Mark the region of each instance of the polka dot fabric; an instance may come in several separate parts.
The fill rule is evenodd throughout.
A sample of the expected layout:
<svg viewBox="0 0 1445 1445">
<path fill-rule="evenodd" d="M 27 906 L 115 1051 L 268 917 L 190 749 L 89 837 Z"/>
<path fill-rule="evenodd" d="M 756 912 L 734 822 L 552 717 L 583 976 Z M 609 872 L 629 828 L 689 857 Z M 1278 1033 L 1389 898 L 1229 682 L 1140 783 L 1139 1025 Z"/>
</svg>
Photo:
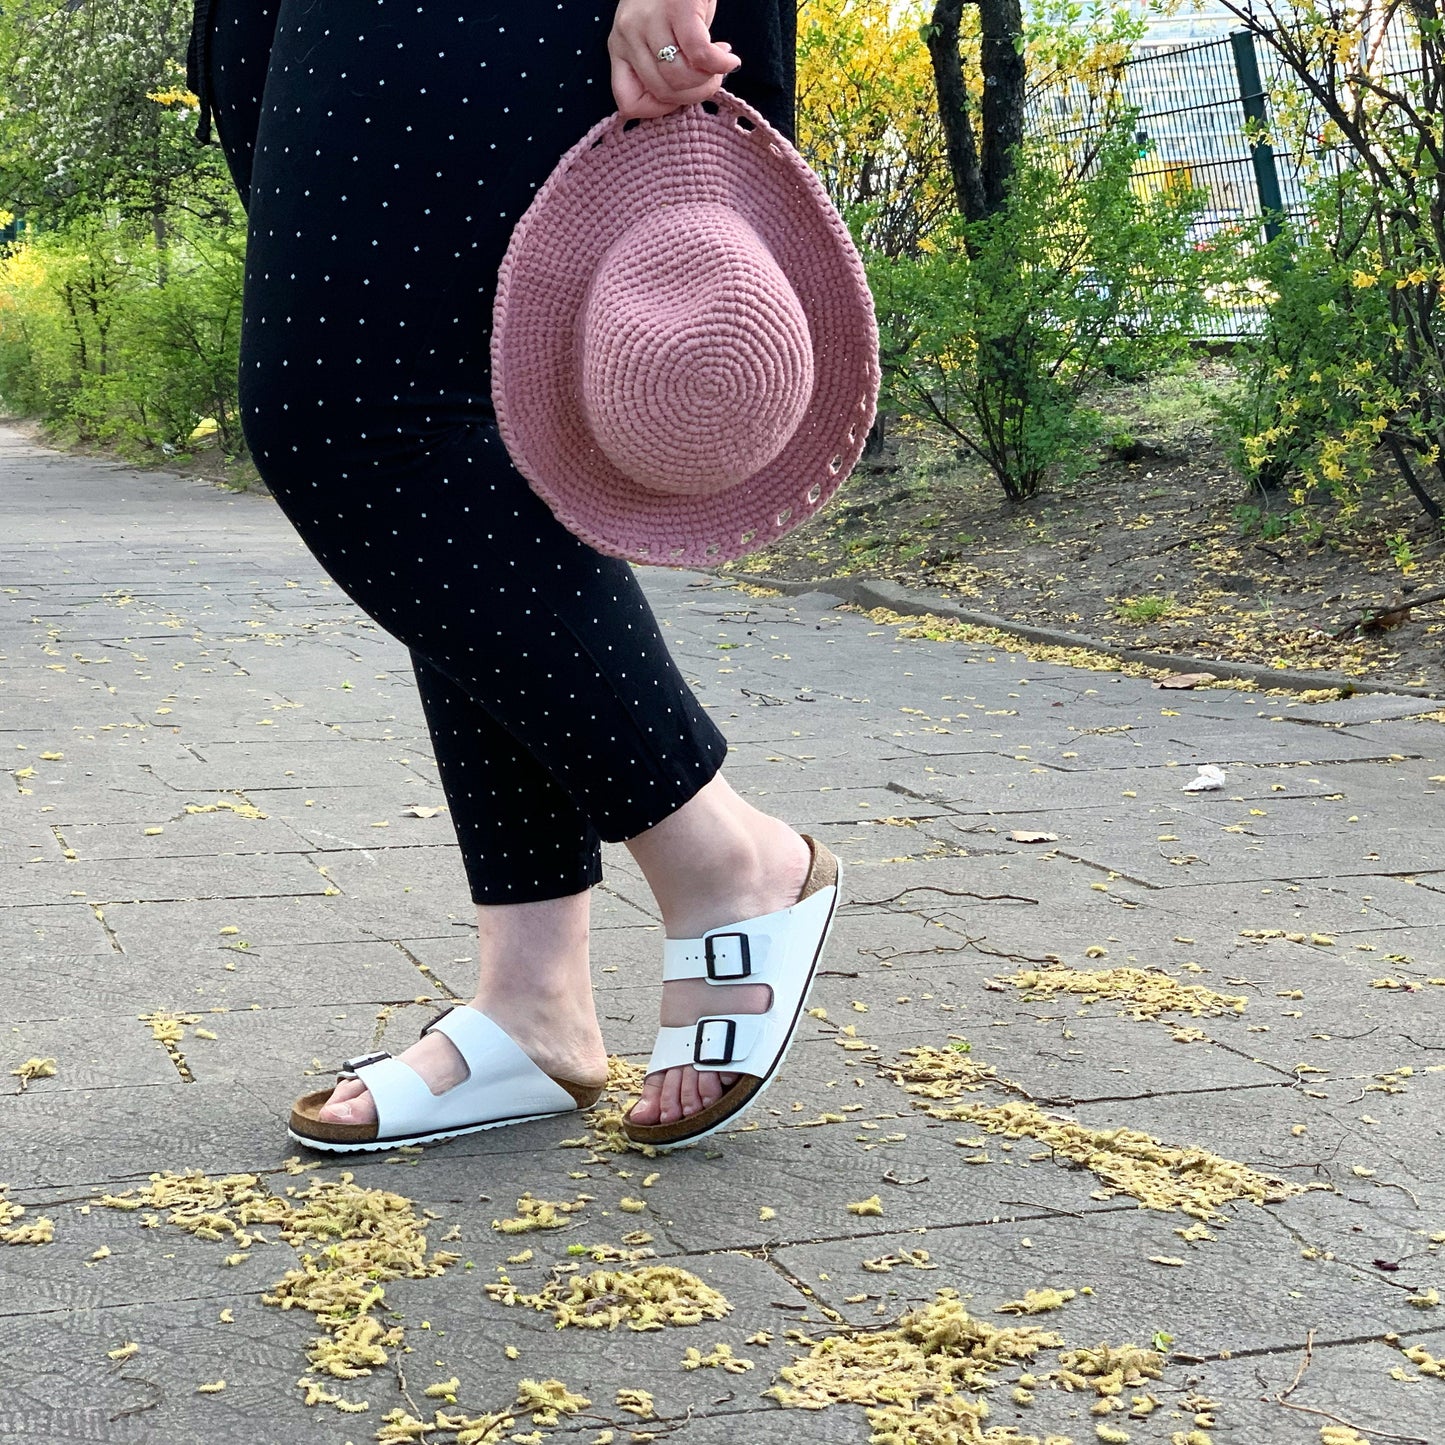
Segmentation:
<svg viewBox="0 0 1445 1445">
<path fill-rule="evenodd" d="M 713 101 L 637 122 L 604 118 L 568 152 L 516 228 L 499 278 L 492 343 L 493 395 L 502 434 L 517 465 L 562 521 L 599 550 L 634 561 L 701 567 L 747 554 L 790 531 L 829 501 L 860 455 L 874 415 L 880 380 L 877 327 L 863 266 L 845 226 L 805 161 L 757 111 L 724 90 Z"/>
<path fill-rule="evenodd" d="M 722 766 L 727 743 L 683 679 L 629 565 L 593 548 L 562 525 L 509 460 L 491 403 L 489 335 L 497 272 L 516 222 L 569 146 L 613 109 L 606 47 L 611 4 L 466 5 L 387 0 L 214 0 L 207 13 L 208 85 L 217 134 L 249 215 L 239 390 L 243 427 L 258 469 L 306 545 L 356 604 L 410 648 L 441 778 L 474 898 L 481 903 L 526 902 L 581 892 L 600 878 L 600 842 L 633 838 L 687 802 Z"/>
</svg>

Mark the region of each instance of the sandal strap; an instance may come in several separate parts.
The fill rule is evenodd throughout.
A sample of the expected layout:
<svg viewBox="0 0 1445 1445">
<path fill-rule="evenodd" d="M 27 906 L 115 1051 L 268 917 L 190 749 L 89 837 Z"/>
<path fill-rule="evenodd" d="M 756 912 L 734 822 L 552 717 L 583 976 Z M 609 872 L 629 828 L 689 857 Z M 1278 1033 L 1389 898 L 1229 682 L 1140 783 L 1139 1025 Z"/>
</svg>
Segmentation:
<svg viewBox="0 0 1445 1445">
<path fill-rule="evenodd" d="M 787 960 L 789 937 L 799 926 L 798 914 L 810 900 L 800 904 L 714 930 L 694 939 L 665 939 L 663 946 L 663 981 L 702 980 L 719 984 L 754 983 L 775 985 L 781 961 Z"/>
<path fill-rule="evenodd" d="M 357 1059 L 350 1073 L 364 1084 L 371 1096 L 377 1112 L 379 1135 L 404 1132 L 407 1121 L 427 1118 L 430 1106 L 439 1102 L 421 1076 L 407 1064 L 387 1053 Z"/>
<path fill-rule="evenodd" d="M 688 1065 L 703 1071 L 760 1072 L 757 1068 L 745 1067 L 752 1055 L 755 1067 L 773 1036 L 773 1017 L 769 1014 L 707 1015 L 686 1026 L 663 1026 L 659 1028 L 647 1073 Z"/>
<path fill-rule="evenodd" d="M 379 1138 L 424 1134 L 488 1121 L 574 1111 L 578 1104 L 574 1096 L 544 1072 L 496 1022 L 468 1005 L 456 1005 L 425 1026 L 423 1036 L 434 1029 L 451 1039 L 470 1071 L 463 1081 L 438 1096 L 408 1064 L 385 1053 L 348 1061 L 345 1066 L 369 1088 L 377 1110 Z"/>
</svg>

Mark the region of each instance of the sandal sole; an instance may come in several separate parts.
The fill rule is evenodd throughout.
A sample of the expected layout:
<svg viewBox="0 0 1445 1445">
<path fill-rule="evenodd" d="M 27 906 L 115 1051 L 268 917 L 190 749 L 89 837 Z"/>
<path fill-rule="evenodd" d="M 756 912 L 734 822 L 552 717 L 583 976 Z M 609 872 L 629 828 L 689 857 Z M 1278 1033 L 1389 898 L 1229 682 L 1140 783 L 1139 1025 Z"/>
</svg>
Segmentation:
<svg viewBox="0 0 1445 1445">
<path fill-rule="evenodd" d="M 571 1110 L 506 1118 L 429 1133 L 380 1140 L 349 1142 L 328 1141 L 301 1134 L 288 1126 L 287 1133 L 291 1139 L 314 1151 L 332 1153 L 379 1152 L 446 1141 L 491 1129 L 540 1120 L 570 1117 Z"/>
<path fill-rule="evenodd" d="M 784 1045 L 767 1075 L 763 1076 L 759 1086 L 739 1108 L 704 1129 L 675 1140 L 655 1141 L 629 1140 L 634 1144 L 651 1148 L 659 1152 L 690 1146 L 725 1129 L 750 1109 L 767 1090 L 780 1071 L 795 1040 L 799 1023 L 806 1009 L 807 1000 L 826 946 L 837 911 L 842 900 L 843 864 L 838 860 L 834 898 L 809 970 L 796 1013 Z"/>
</svg>

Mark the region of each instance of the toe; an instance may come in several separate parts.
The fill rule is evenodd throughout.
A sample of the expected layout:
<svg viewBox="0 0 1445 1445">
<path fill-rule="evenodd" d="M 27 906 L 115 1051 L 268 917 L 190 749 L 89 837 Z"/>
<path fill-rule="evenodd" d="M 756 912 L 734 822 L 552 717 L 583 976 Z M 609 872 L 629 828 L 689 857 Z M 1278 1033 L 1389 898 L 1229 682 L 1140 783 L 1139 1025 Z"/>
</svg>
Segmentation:
<svg viewBox="0 0 1445 1445">
<path fill-rule="evenodd" d="M 347 1080 L 338 1085 L 331 1097 L 320 1109 L 318 1117 L 325 1121 L 349 1124 L 363 1124 L 375 1121 L 375 1110 L 369 1094 L 358 1080 Z"/>
<path fill-rule="evenodd" d="M 681 1070 L 680 1099 L 683 1116 L 688 1117 L 700 1111 L 704 1103 L 700 1095 L 700 1072 L 690 1067 Z"/>
<path fill-rule="evenodd" d="M 663 1077 L 660 1100 L 660 1122 L 669 1123 L 678 1119 L 682 1114 L 680 1093 L 683 1070 L 679 1068 L 667 1070 Z"/>
<path fill-rule="evenodd" d="M 716 1102 L 725 1090 L 723 1079 L 728 1076 L 721 1075 L 713 1071 L 699 1072 L 697 1087 L 701 1106 L 706 1107 Z"/>
<path fill-rule="evenodd" d="M 650 1125 L 658 1122 L 660 1111 L 660 1104 L 663 1075 L 655 1074 L 647 1077 L 644 1082 L 641 1096 L 628 1113 L 628 1117 L 639 1124 Z"/>
</svg>

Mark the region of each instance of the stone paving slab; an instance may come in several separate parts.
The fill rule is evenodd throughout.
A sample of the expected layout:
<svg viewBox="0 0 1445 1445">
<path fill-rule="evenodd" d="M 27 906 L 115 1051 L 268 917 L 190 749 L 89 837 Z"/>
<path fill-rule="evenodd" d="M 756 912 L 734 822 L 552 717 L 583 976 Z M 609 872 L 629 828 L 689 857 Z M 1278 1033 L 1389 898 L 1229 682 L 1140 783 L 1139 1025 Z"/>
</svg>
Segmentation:
<svg viewBox="0 0 1445 1445">
<path fill-rule="evenodd" d="M 35 950 L 7 960 L 5 1022 L 20 1024 L 63 1018 L 80 1028 L 89 1009 L 134 1018 L 157 1011 L 188 1012 L 270 1006 L 275 999 L 286 997 L 298 975 L 308 979 L 308 1000 L 318 1005 L 404 999 L 439 987 L 435 976 L 421 971 L 394 943 L 379 941 L 345 944 L 279 945 L 243 949 L 223 946 L 179 954 L 166 950 L 149 953 L 50 954 Z"/>
<path fill-rule="evenodd" d="M 540 1435 L 592 1445 L 604 1428 L 692 1445 L 868 1440 L 863 1409 L 783 1410 L 765 1392 L 817 1340 L 861 1341 L 954 1289 L 980 1320 L 1040 1285 L 1094 1290 L 1030 1320 L 1078 1345 L 1158 1345 L 1162 1371 L 1148 1418 L 1112 1417 L 1141 1445 L 1202 1429 L 1212 1445 L 1315 1445 L 1332 1417 L 1387 1439 L 1441 1445 L 1445 1384 L 1416 1375 L 1387 1335 L 1445 1352 L 1445 1270 L 1445 985 L 1445 732 L 1418 700 L 1369 695 L 1320 704 L 1229 690 L 1162 693 L 1147 680 L 1041 663 L 986 647 L 905 639 L 819 594 L 763 599 L 695 573 L 638 572 L 682 669 L 731 740 L 727 774 L 741 793 L 827 841 L 847 865 L 847 899 L 788 1066 L 742 1127 L 669 1157 L 610 1153 L 594 1119 L 564 1118 L 475 1135 L 421 1155 L 364 1156 L 289 1175 L 285 1108 L 351 1053 L 406 1044 L 441 1001 L 471 990 L 475 923 L 447 817 L 407 818 L 408 806 L 444 804 L 405 653 L 325 580 L 268 499 L 45 452 L 0 429 L 7 532 L 0 549 L 0 950 L 0 1181 L 30 1219 L 54 1220 L 53 1244 L 0 1246 L 0 1434 L 32 1441 L 365 1442 L 395 1405 L 431 1418 L 425 1386 L 455 1376 L 466 1411 L 507 1408 L 522 1377 L 561 1379 L 593 1403 Z M 386 1281 L 383 1318 L 404 1334 L 372 1374 L 336 1387 L 365 1413 L 301 1403 L 314 1316 L 260 1301 L 300 1253 L 279 1241 L 239 1252 L 98 1203 L 162 1170 L 256 1174 L 272 1195 L 349 1175 L 355 1200 L 401 1194 L 462 1257 L 440 1277 Z M 996 1077 L 962 1098 L 992 1109 L 1023 1105 L 1109 1136 L 1122 1128 L 1312 1188 L 1273 1203 L 1226 1203 L 1201 1238 L 1178 1209 L 1147 1209 L 1040 1141 L 924 1114 L 890 1074 L 906 1049 L 956 1042 Z M 550 1316 L 487 1298 L 501 1270 L 526 1291 L 604 1265 L 575 1246 L 691 1271 L 727 1296 L 727 1318 L 652 1332 L 556 1329 Z M 659 914 L 627 850 L 608 844 L 592 907 L 594 985 L 610 1048 L 643 1062 L 655 1019 Z M 1008 978 L 1055 965 L 1101 973 L 1124 966 L 1247 999 L 1243 1012 L 1134 1018 L 1128 997 L 1032 996 Z M 1043 1384 L 1018 1404 L 1015 1367 L 989 1392 L 991 1424 L 1094 1441 L 1097 1397 Z M 558 1229 L 511 1237 L 492 1228 L 528 1194 L 557 1202 L 593 1196 Z M 681 1369 L 685 1350 L 724 1342 L 753 1369 Z M 619 1411 L 622 1386 L 651 1391 L 657 1421 Z M 21 1085 L 9 1071 L 29 1057 L 55 1057 L 57 1074 Z M 1203 762 L 1225 766 L 1221 792 L 1181 791 Z M 144 1020 L 158 1011 L 182 1016 L 169 1045 Z M 1042 844 L 1014 840 L 1018 827 L 1058 834 Z"/>
</svg>

